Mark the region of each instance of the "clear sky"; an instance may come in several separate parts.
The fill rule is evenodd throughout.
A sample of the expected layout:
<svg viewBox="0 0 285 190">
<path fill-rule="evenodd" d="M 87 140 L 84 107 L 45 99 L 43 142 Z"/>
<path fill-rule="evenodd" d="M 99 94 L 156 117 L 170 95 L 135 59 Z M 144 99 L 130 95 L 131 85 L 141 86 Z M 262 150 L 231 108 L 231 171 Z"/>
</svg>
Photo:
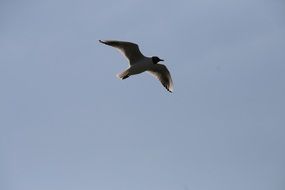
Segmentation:
<svg viewBox="0 0 285 190">
<path fill-rule="evenodd" d="M 188 190 L 285 190 L 285 184 L 285 2 L 281 0 L 190 0 L 184 1 L 120 0 L 57 0 L 43 1 L 35 0 L 15 1 L 1 0 L 0 9 L 0 190 Z M 115 75 L 128 67 L 126 60 L 116 50 L 98 43 L 98 39 L 111 39 L 132 41 L 138 43 L 142 52 L 147 56 L 156 55 L 163 59 L 171 72 L 174 83 L 174 93 L 168 93 L 159 82 L 147 73 L 129 78 L 123 81 L 117 79 Z"/>
</svg>

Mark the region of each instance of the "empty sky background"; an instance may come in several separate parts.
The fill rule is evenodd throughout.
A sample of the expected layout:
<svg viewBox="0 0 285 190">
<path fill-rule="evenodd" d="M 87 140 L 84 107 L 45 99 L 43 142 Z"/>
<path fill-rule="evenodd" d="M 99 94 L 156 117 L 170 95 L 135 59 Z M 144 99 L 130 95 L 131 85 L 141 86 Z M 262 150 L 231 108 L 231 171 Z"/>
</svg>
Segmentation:
<svg viewBox="0 0 285 190">
<path fill-rule="evenodd" d="M 0 0 L 0 190 L 198 190 L 285 190 L 285 184 L 285 34 L 285 4 L 283 0 L 205 0 L 165 1 L 141 0 L 105 1 L 88 0 L 15 1 Z M 156 55 L 164 59 L 172 75 L 174 83 L 174 94 L 168 93 L 159 82 L 147 73 L 121 81 L 116 78 L 116 74 L 128 67 L 127 62 L 116 50 L 98 43 L 98 39 L 113 39 L 133 41 L 139 44 L 142 52 L 148 56 Z"/>
</svg>

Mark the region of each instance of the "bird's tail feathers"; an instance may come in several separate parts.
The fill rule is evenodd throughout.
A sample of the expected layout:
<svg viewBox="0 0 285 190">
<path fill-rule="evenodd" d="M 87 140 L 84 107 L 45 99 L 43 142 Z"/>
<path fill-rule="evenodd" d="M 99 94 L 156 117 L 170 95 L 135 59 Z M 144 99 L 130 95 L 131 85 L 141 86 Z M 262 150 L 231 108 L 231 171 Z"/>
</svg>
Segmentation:
<svg viewBox="0 0 285 190">
<path fill-rule="evenodd" d="M 118 78 L 123 80 L 124 79 L 128 78 L 129 76 L 129 70 L 128 69 L 118 74 L 117 75 Z"/>
</svg>

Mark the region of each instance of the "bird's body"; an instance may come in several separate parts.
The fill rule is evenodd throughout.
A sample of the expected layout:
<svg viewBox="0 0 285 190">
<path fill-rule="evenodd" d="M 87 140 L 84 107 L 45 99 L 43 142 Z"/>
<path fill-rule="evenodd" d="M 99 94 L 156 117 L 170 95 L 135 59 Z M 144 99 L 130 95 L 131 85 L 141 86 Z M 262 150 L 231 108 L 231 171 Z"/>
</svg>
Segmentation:
<svg viewBox="0 0 285 190">
<path fill-rule="evenodd" d="M 133 75 L 139 74 L 146 71 L 152 67 L 153 66 L 152 59 L 147 57 L 138 61 L 137 62 L 137 63 L 130 66 L 128 70 L 129 70 L 129 74 L 130 76 Z"/>
<path fill-rule="evenodd" d="M 162 84 L 169 92 L 173 92 L 173 83 L 169 72 L 165 65 L 157 63 L 163 60 L 155 56 L 153 57 L 147 57 L 142 54 L 139 49 L 138 45 L 134 43 L 121 41 L 116 41 L 112 40 L 104 41 L 98 40 L 102 43 L 116 48 L 129 60 L 129 68 L 122 72 L 117 75 L 120 79 L 125 79 L 133 75 L 139 74 L 143 72 L 147 71 L 158 79 L 159 79 Z"/>
</svg>

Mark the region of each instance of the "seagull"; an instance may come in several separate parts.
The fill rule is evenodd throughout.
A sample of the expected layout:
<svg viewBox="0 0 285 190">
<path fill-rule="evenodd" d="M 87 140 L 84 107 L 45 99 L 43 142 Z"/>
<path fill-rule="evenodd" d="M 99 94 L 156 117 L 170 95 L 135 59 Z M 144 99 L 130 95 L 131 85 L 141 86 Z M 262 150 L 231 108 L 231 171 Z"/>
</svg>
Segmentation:
<svg viewBox="0 0 285 190">
<path fill-rule="evenodd" d="M 139 74 L 146 71 L 158 79 L 161 83 L 169 92 L 173 92 L 173 84 L 171 76 L 169 71 L 165 65 L 161 64 L 158 63 L 161 61 L 165 61 L 156 56 L 148 57 L 145 56 L 140 52 L 139 47 L 137 44 L 130 42 L 123 41 L 109 40 L 104 41 L 100 40 L 98 41 L 106 45 L 111 46 L 115 48 L 121 52 L 128 60 L 129 62 L 129 68 L 122 72 L 117 75 L 117 77 L 123 80 L 133 75 Z"/>
</svg>

